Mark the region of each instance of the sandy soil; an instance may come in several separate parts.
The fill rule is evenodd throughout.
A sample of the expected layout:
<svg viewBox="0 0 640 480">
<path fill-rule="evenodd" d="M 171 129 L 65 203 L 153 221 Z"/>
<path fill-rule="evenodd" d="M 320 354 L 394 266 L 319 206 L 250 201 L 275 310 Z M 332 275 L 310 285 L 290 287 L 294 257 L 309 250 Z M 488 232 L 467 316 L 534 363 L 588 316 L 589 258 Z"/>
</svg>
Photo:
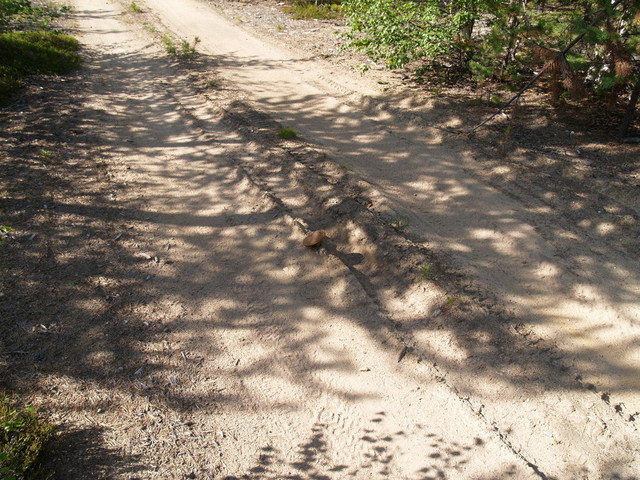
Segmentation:
<svg viewBox="0 0 640 480">
<path fill-rule="evenodd" d="M 560 165 L 550 148 L 542 156 L 523 145 L 499 144 L 510 156 L 490 151 L 491 136 L 469 141 L 448 128 L 464 126 L 470 120 L 437 109 L 403 89 L 396 74 L 380 71 L 362 78 L 351 69 L 361 58 L 337 50 L 332 23 L 291 23 L 274 4 L 139 1 L 146 14 L 125 13 L 128 5 L 98 0 L 75 0 L 75 32 L 85 45 L 86 66 L 78 75 L 35 83 L 21 101 L 2 112 L 3 220 L 17 231 L 2 248 L 0 365 L 3 384 L 48 412 L 62 427 L 55 458 L 56 478 L 221 478 L 278 479 L 639 478 L 640 350 L 637 180 L 632 167 L 608 179 L 573 150 L 561 154 L 572 159 Z M 187 65 L 169 62 L 157 41 L 164 32 L 186 39 L 200 37 L 201 58 Z M 304 235 L 321 228 L 329 234 L 318 249 L 302 247 Z M 295 128 L 303 138 L 282 142 L 275 134 L 281 124 Z M 307 30 L 310 39 L 290 45 Z M 320 34 L 328 40 L 314 50 Z"/>
</svg>

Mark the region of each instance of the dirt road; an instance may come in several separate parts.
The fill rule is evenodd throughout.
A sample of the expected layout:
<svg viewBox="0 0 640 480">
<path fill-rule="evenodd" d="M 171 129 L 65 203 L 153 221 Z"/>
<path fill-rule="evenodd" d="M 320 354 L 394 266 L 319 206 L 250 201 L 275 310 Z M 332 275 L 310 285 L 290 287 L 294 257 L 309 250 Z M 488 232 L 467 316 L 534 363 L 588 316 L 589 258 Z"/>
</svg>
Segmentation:
<svg viewBox="0 0 640 480">
<path fill-rule="evenodd" d="M 450 254 L 472 275 L 509 302 L 519 316 L 536 325 L 537 331 L 577 357 L 585 377 L 607 391 L 620 393 L 620 400 L 640 407 L 639 401 L 625 394 L 640 389 L 640 351 L 634 343 L 640 333 L 640 283 L 637 238 L 629 238 L 618 245 L 609 238 L 624 227 L 604 218 L 592 218 L 571 229 L 544 200 L 552 192 L 501 191 L 501 186 L 482 181 L 482 166 L 471 160 L 462 143 L 443 136 L 442 131 L 413 124 L 394 112 L 403 109 L 402 99 L 391 108 L 368 111 L 363 105 L 385 101 L 382 87 L 349 72 L 327 71 L 324 65 L 252 37 L 203 4 L 194 0 L 178 3 L 162 0 L 149 0 L 148 5 L 161 16 L 167 26 L 184 38 L 201 37 L 203 50 L 215 56 L 222 71 L 243 90 L 254 105 L 282 123 L 296 128 L 310 141 L 325 146 L 337 162 L 352 168 L 378 190 L 382 198 L 373 208 L 390 210 L 389 216 L 406 219 L 416 241 Z"/>
<path fill-rule="evenodd" d="M 369 80 L 285 50 L 251 36 L 203 4 L 193 1 L 177 3 L 161 0 L 150 0 L 148 5 L 159 14 L 166 26 L 184 38 L 196 36 L 202 39 L 202 48 L 216 58 L 222 72 L 246 93 L 251 104 L 286 125 L 294 126 L 310 141 L 327 149 L 334 161 L 350 167 L 376 190 L 371 207 L 393 219 L 405 219 L 412 239 L 447 255 L 465 273 L 507 302 L 508 308 L 540 337 L 557 346 L 564 362 L 579 383 L 596 386 L 617 409 L 625 408 L 622 425 L 640 409 L 640 351 L 636 342 L 640 331 L 640 268 L 635 227 L 625 236 L 629 211 L 615 221 L 605 215 L 587 220 L 562 216 L 548 199 L 556 193 L 539 185 L 514 187 L 504 165 L 502 175 L 510 184 L 487 181 L 483 168 L 465 150 L 464 143 L 445 137 L 441 131 L 411 122 L 398 112 L 411 103 L 409 99 L 386 99 L 382 87 Z M 397 305 L 398 292 L 380 289 L 377 297 L 394 318 L 414 326 L 439 307 L 438 297 L 406 292 L 406 305 Z M 456 386 L 479 398 L 478 409 L 491 414 L 492 421 L 506 430 L 512 429 L 510 422 L 499 423 L 505 405 L 494 400 L 497 380 L 492 372 L 471 386 L 458 369 L 450 373 Z M 434 349 L 433 328 L 411 327 L 412 342 L 444 366 L 457 354 L 468 359 L 474 354 Z M 502 395 L 519 397 L 521 375 L 537 378 L 536 366 L 513 375 L 514 384 L 500 387 Z M 546 393 L 537 399 L 545 410 L 556 410 L 557 397 Z M 590 395 L 577 394 L 576 402 L 584 412 L 593 408 Z M 538 419 L 539 404 L 530 408 L 520 405 L 517 410 L 526 417 Z M 564 429 L 570 421 L 559 411 L 552 430 Z M 574 433 L 548 442 L 550 448 L 557 441 L 575 445 Z M 532 433 L 525 425 L 520 442 L 531 442 Z M 603 211 L 622 207 L 609 199 L 603 205 Z M 586 417 L 576 421 L 569 429 L 580 428 Z M 561 376 L 551 371 L 556 380 Z"/>
<path fill-rule="evenodd" d="M 343 479 L 638 478 L 640 447 L 636 418 L 640 411 L 638 258 L 622 236 L 609 243 L 607 233 L 619 227 L 598 221 L 571 231 L 537 195 L 490 182 L 459 141 L 397 112 L 411 102 L 388 104 L 376 83 L 260 40 L 206 4 L 192 0 L 135 2 L 161 21 L 145 28 L 123 13 L 129 5 L 97 0 L 74 0 L 78 34 L 86 46 L 87 64 L 77 82 L 78 102 L 70 107 L 74 133 L 61 153 L 72 187 L 42 211 L 51 226 L 50 238 L 37 247 L 25 232 L 23 244 L 59 285 L 46 293 L 67 306 L 51 314 L 51 303 L 17 322 L 27 333 L 16 355 L 2 361 L 15 391 L 35 391 L 32 398 L 72 432 L 57 466 L 61 478 Z M 150 31 L 166 30 L 186 39 L 200 37 L 201 62 L 186 70 L 170 65 Z M 300 242 L 307 232 L 320 227 L 330 234 L 320 249 L 305 249 Z M 101 181 L 84 181 L 73 157 L 99 165 Z M 276 138 L 278 122 L 300 131 L 304 139 L 287 142 Z M 12 278 L 14 291 L 32 287 Z"/>
</svg>

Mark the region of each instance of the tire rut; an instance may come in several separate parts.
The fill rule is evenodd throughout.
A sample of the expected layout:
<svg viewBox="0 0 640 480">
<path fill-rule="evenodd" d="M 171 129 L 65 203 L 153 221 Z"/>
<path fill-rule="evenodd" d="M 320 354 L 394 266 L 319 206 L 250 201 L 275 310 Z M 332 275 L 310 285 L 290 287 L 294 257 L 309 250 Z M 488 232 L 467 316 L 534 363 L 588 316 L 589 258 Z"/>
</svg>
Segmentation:
<svg viewBox="0 0 640 480">
<path fill-rule="evenodd" d="M 447 261 L 400 234 L 390 226 L 388 217 L 370 208 L 377 193 L 368 183 L 353 178 L 324 153 L 300 140 L 293 142 L 280 142 L 273 138 L 280 125 L 268 115 L 254 109 L 245 102 L 231 101 L 216 117 L 232 131 L 240 134 L 257 153 L 249 163 L 236 156 L 234 161 L 242 175 L 303 235 L 322 227 L 333 232 L 318 251 L 340 261 L 367 294 L 388 324 L 383 328 L 397 341 L 398 361 L 424 363 L 432 372 L 431 376 L 438 380 L 499 438 L 505 447 L 521 459 L 540 479 L 552 478 L 511 440 L 507 429 L 488 418 L 483 412 L 484 405 L 478 406 L 456 387 L 456 382 L 413 337 L 411 330 L 403 327 L 403 313 L 385 304 L 389 300 L 388 285 L 395 285 L 393 295 L 401 295 L 401 288 L 409 289 L 420 279 L 403 275 L 389 279 L 391 272 L 406 272 L 427 261 L 438 266 L 437 287 L 446 292 L 464 292 L 473 299 L 461 309 L 436 304 L 432 310 L 445 308 L 451 317 L 458 316 L 457 322 L 472 326 L 481 321 L 486 326 L 487 314 L 496 331 L 492 335 L 499 343 L 495 346 L 503 356 L 516 345 L 537 363 L 565 372 L 568 384 L 580 389 L 580 384 L 568 378 L 571 373 L 564 364 L 562 355 L 526 329 L 520 331 L 507 327 L 514 319 L 506 318 L 507 310 L 488 292 L 481 289 L 462 274 L 448 271 Z M 373 250 L 369 255 L 376 260 L 364 269 L 357 268 L 361 258 L 353 259 L 354 253 L 341 247 L 344 243 L 362 245 L 364 239 Z M 200 131 L 207 132 L 206 122 L 198 118 L 193 109 L 183 103 L 182 107 Z M 354 240 L 337 226 L 358 233 Z M 433 304 L 433 294 L 428 294 L 422 301 Z M 183 95 L 175 92 L 174 99 L 180 101 Z M 384 281 L 376 277 L 384 271 Z M 256 162 L 255 158 L 264 158 L 264 162 Z M 278 334 L 274 332 L 271 336 L 277 340 Z M 329 424 L 325 422 L 320 424 L 324 428 Z M 507 356 L 515 359 L 516 353 Z"/>
<path fill-rule="evenodd" d="M 200 135 L 200 139 L 215 144 L 217 140 L 209 138 L 208 122 L 218 122 L 239 136 L 248 153 L 233 152 L 232 160 L 238 171 L 238 178 L 245 179 L 270 204 L 268 208 L 302 236 L 311 230 L 326 229 L 330 235 L 318 252 L 342 263 L 345 274 L 356 280 L 378 311 L 375 318 L 384 320 L 372 326 L 377 337 L 397 352 L 397 363 L 408 369 L 423 369 L 462 404 L 466 404 L 475 417 L 491 431 L 495 432 L 503 445 L 541 478 L 551 478 L 557 474 L 543 465 L 552 463 L 546 454 L 527 447 L 526 429 L 520 424 L 513 434 L 508 424 L 497 422 L 503 407 L 494 399 L 493 407 L 484 405 L 482 395 L 474 393 L 473 381 L 463 378 L 489 369 L 506 375 L 507 394 L 520 383 L 531 393 L 540 383 L 543 389 L 577 391 L 582 397 L 577 403 L 582 416 L 590 402 L 606 404 L 595 392 L 584 388 L 576 378 L 570 364 L 555 347 L 539 338 L 512 315 L 502 303 L 461 271 L 453 268 L 449 256 L 435 253 L 402 233 L 400 225 L 393 226 L 393 212 L 384 209 L 384 198 L 374 186 L 357 178 L 324 153 L 302 139 L 290 142 L 278 141 L 275 136 L 279 123 L 247 102 L 234 98 L 235 92 L 220 95 L 216 100 L 217 109 L 211 116 L 210 105 L 186 85 L 183 77 L 167 82 L 166 91 L 180 107 L 180 113 Z M 624 430 L 606 411 L 610 406 L 596 409 L 596 417 Z M 326 426 L 325 422 L 312 425 L 312 439 Z M 275 343 L 280 336 L 276 329 L 268 328 L 266 334 Z M 423 265 L 431 266 L 427 276 L 418 272 Z M 602 458 L 598 457 L 590 467 L 596 470 Z M 445 340 L 431 344 L 432 337 L 442 336 Z M 628 442 L 621 440 L 622 452 L 627 449 Z M 563 465 L 556 469 L 561 472 L 572 466 Z M 544 426 L 549 417 L 538 417 Z M 539 429 L 532 436 L 540 439 Z M 310 458 L 301 467 L 314 462 Z M 451 359 L 453 351 L 460 357 Z M 412 393 L 411 400 L 420 396 Z"/>
<path fill-rule="evenodd" d="M 444 318 L 437 311 L 446 311 L 447 317 L 463 325 L 464 332 L 491 332 L 492 354 L 475 363 L 475 368 L 483 368 L 488 365 L 506 365 L 520 362 L 525 371 L 533 369 L 554 371 L 554 377 L 566 387 L 586 394 L 586 402 L 600 403 L 602 415 L 608 410 L 604 424 L 617 425 L 621 432 L 629 426 L 636 432 L 635 424 L 627 422 L 588 385 L 584 385 L 560 351 L 520 324 L 494 296 L 460 272 L 450 270 L 449 258 L 438 255 L 399 233 L 391 226 L 389 215 L 370 208 L 381 195 L 370 185 L 341 168 L 326 154 L 301 139 L 291 142 L 281 142 L 274 138 L 280 124 L 266 114 L 255 109 L 246 102 L 231 100 L 218 115 L 222 123 L 242 136 L 257 152 L 251 163 L 235 158 L 239 169 L 304 234 L 317 229 L 326 229 L 331 233 L 318 252 L 337 258 L 358 282 L 387 321 L 386 329 L 397 339 L 399 352 L 409 349 L 410 355 L 402 360 L 427 364 L 437 378 L 490 429 L 496 432 L 501 441 L 542 479 L 553 478 L 554 474 L 546 472 L 541 462 L 529 456 L 525 448 L 517 445 L 525 440 L 522 436 L 513 439 L 508 427 L 490 419 L 499 412 L 485 407 L 482 400 L 473 400 L 457 386 L 461 382 L 416 340 L 412 328 L 403 324 L 407 315 L 413 315 L 414 302 L 409 305 L 409 313 L 392 300 L 420 283 L 419 275 L 406 274 L 425 262 L 436 266 L 435 285 L 423 290 L 420 302 L 431 307 L 424 312 L 426 321 L 434 327 Z M 469 300 L 462 305 L 448 305 L 442 299 L 462 292 Z M 543 381 L 545 373 L 536 373 L 534 378 Z M 433 295 L 432 289 L 440 290 L 438 295 Z M 392 293 L 388 291 L 389 285 L 394 285 Z"/>
</svg>

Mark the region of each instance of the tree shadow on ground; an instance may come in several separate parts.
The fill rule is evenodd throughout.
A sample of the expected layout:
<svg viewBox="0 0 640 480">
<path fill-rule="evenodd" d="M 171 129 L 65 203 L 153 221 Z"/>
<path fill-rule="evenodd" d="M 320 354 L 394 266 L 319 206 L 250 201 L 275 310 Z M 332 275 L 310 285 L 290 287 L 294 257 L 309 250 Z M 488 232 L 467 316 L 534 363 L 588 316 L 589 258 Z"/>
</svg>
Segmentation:
<svg viewBox="0 0 640 480">
<path fill-rule="evenodd" d="M 125 477 L 132 479 L 142 478 L 135 475 L 145 470 L 139 456 L 125 454 L 120 447 L 110 448 L 106 446 L 105 435 L 105 429 L 99 426 L 82 428 L 75 426 L 61 426 L 62 431 L 57 435 L 53 446 L 55 450 L 46 465 L 47 469 L 55 471 L 54 479 L 88 479 Z M 78 445 L 82 445 L 82 450 L 78 449 Z"/>
<path fill-rule="evenodd" d="M 0 300 L 2 371 L 13 389 L 38 388 L 33 377 L 64 377 L 96 388 L 105 404 L 119 401 L 114 393 L 148 399 L 182 416 L 207 407 L 241 408 L 250 388 L 234 390 L 198 377 L 198 369 L 212 359 L 229 358 L 231 377 L 258 378 L 266 372 L 276 377 L 284 375 L 267 356 L 248 362 L 217 344 L 203 342 L 217 335 L 245 335 L 248 343 L 278 338 L 281 359 L 291 357 L 283 370 L 292 384 L 325 370 L 350 371 L 357 366 L 337 350 L 324 362 L 309 355 L 308 345 L 323 342 L 323 331 L 310 329 L 306 308 L 320 308 L 325 318 L 353 318 L 353 313 L 335 298 L 343 295 L 341 278 L 324 290 L 307 290 L 304 305 L 292 296 L 294 281 L 321 284 L 324 280 L 297 264 L 288 239 L 278 238 L 281 219 L 293 212 L 313 226 L 367 224 L 370 241 L 396 243 L 406 250 L 403 268 L 418 259 L 440 260 L 423 249 L 411 249 L 368 209 L 367 191 L 348 195 L 319 218 L 318 191 L 300 191 L 303 205 L 316 205 L 306 210 L 288 204 L 261 206 L 257 211 L 198 213 L 207 199 L 206 187 L 217 184 L 216 201 L 238 206 L 237 185 L 247 181 L 242 169 L 271 178 L 265 185 L 276 197 L 302 175 L 296 165 L 305 165 L 306 180 L 327 189 L 344 186 L 318 169 L 321 157 L 310 148 L 274 147 L 264 136 L 277 125 L 245 102 L 231 103 L 231 113 L 220 120 L 224 125 L 238 127 L 236 140 L 219 141 L 229 153 L 212 155 L 214 140 L 201 137 L 192 142 L 188 168 L 177 170 L 166 153 L 183 146 L 184 138 L 173 136 L 174 128 L 185 121 L 163 103 L 172 93 L 158 81 L 171 73 L 164 61 L 141 53 L 123 57 L 96 53 L 86 73 L 101 76 L 110 85 L 99 109 L 85 110 L 91 93 L 80 77 L 73 79 L 77 97 L 69 102 L 66 89 L 58 89 L 55 79 L 42 84 L 45 90 L 5 111 L 19 125 L 0 130 L 3 143 L 3 222 L 16 227 L 16 234 L 0 251 L 5 272 Z M 427 315 L 402 325 L 409 337 L 446 331 L 469 361 L 466 365 L 424 348 L 419 352 L 444 369 L 470 375 L 503 373 L 502 380 L 516 388 L 544 385 L 551 391 L 583 390 L 561 353 L 520 332 L 518 319 L 493 309 L 497 301 L 487 293 L 480 309 L 461 301 L 456 307 L 441 305 L 443 316 Z M 354 145 L 350 140 L 369 119 L 336 111 L 333 117 L 322 120 L 339 126 L 344 149 L 353 148 L 357 156 L 370 158 L 376 168 L 405 169 L 407 189 L 417 175 L 439 185 L 437 196 L 420 198 L 421 204 L 436 205 L 448 194 L 453 203 L 468 201 L 471 193 L 456 180 L 457 159 L 446 159 L 426 172 L 422 157 L 414 158 L 402 151 L 403 141 L 397 142 L 398 159 L 382 159 L 387 146 L 367 141 Z M 327 247 L 353 271 L 373 301 L 380 284 L 380 263 L 363 263 L 364 253 L 338 243 Z M 636 388 L 623 380 L 635 371 L 601 360 L 599 347 L 572 353 L 581 363 L 580 372 L 611 377 L 613 392 Z M 475 230 L 493 225 L 508 231 L 513 221 L 509 213 L 476 211 L 477 218 L 455 242 L 472 251 L 488 247 Z M 620 264 L 587 266 L 581 277 L 607 276 L 609 287 L 600 292 L 615 303 L 631 303 L 637 300 L 619 273 Z M 142 163 L 154 165 L 166 181 L 161 186 L 149 177 L 132 186 L 118 183 L 113 174 L 133 166 L 118 164 L 115 158 L 135 154 Z M 301 478 L 323 478 L 313 465 L 323 441 L 323 425 L 318 425 L 290 465 Z M 272 100 L 272 107 L 287 112 L 286 121 L 310 127 L 319 98 L 293 98 Z M 135 198 L 125 192 L 131 189 L 183 189 L 195 194 L 185 205 L 173 204 L 168 194 L 164 209 L 149 208 L 144 197 Z M 443 264 L 436 278 L 453 297 L 467 295 L 475 300 L 483 291 L 464 275 Z M 536 214 L 550 237 L 576 232 L 554 212 Z M 373 338 L 384 339 L 394 327 L 383 315 L 374 315 L 367 325 Z M 183 361 L 194 365 L 193 383 L 200 382 L 200 389 L 172 376 Z M 523 274 L 512 286 L 517 294 L 536 295 L 535 289 L 523 289 L 534 280 Z M 265 479 L 275 453 L 266 450 L 256 466 Z M 273 297 L 268 306 L 256 302 L 254 292 L 268 288 Z M 375 437 L 372 446 L 383 449 L 371 462 L 384 469 L 384 445 Z M 431 215 L 434 222 L 447 222 L 447 206 L 438 206 Z M 267 272 L 288 268 L 299 273 L 278 280 Z M 172 245 L 180 241 L 183 261 L 172 264 Z M 564 279 L 567 293 L 583 285 L 578 277 Z M 180 345 L 163 344 L 173 331 L 183 333 Z M 349 392 L 313 381 L 336 396 L 349 397 Z M 239 270 L 238 255 L 251 255 L 252 261 Z M 225 300 L 217 311 L 205 308 L 206 302 Z M 513 250 L 526 250 L 532 237 L 523 239 Z M 291 321 L 275 325 L 270 311 Z M 189 262 L 189 252 L 206 251 L 205 255 Z M 264 147 L 248 151 L 248 144 L 258 139 Z M 427 148 L 421 155 L 436 156 L 440 150 Z M 256 193 L 256 185 L 246 185 L 247 197 Z M 587 245 L 590 239 L 579 236 L 573 243 Z M 220 59 L 214 59 L 219 69 L 226 67 Z M 416 279 L 406 275 L 404 287 Z M 483 267 L 497 274 L 489 261 Z M 180 238 L 165 236 L 167 230 Z M 435 475 L 428 469 L 423 478 Z"/>
<path fill-rule="evenodd" d="M 411 478 L 417 480 L 431 480 L 452 478 L 448 472 L 464 469 L 476 451 L 483 448 L 484 441 L 476 437 L 471 445 L 463 445 L 456 442 L 450 443 L 433 433 L 422 431 L 413 435 L 427 439 L 428 445 L 420 459 L 408 459 L 396 442 L 406 440 L 407 433 L 403 431 L 391 432 L 382 432 L 371 429 L 363 429 L 354 443 L 348 448 L 361 450 L 361 462 L 357 465 L 336 462 L 335 452 L 341 450 L 332 444 L 329 424 L 316 423 L 312 426 L 310 436 L 292 452 L 282 452 L 270 445 L 259 448 L 255 464 L 246 474 L 225 476 L 223 480 L 273 480 L 278 479 L 301 480 L 330 480 L 334 478 L 388 478 L 393 475 L 395 464 L 399 462 L 409 463 L 416 466 L 415 471 Z M 491 478 L 510 478 L 517 474 L 516 469 L 508 469 Z"/>
</svg>

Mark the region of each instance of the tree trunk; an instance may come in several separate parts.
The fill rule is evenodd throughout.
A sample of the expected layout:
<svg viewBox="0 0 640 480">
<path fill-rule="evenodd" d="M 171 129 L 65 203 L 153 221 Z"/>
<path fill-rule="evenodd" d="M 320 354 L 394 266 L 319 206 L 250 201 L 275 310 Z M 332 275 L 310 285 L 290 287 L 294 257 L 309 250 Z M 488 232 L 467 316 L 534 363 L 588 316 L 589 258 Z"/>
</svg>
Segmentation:
<svg viewBox="0 0 640 480">
<path fill-rule="evenodd" d="M 620 126 L 619 133 L 620 138 L 623 139 L 627 134 L 632 122 L 640 95 L 640 78 L 636 83 L 634 87 L 624 116 L 622 122 Z"/>
</svg>

